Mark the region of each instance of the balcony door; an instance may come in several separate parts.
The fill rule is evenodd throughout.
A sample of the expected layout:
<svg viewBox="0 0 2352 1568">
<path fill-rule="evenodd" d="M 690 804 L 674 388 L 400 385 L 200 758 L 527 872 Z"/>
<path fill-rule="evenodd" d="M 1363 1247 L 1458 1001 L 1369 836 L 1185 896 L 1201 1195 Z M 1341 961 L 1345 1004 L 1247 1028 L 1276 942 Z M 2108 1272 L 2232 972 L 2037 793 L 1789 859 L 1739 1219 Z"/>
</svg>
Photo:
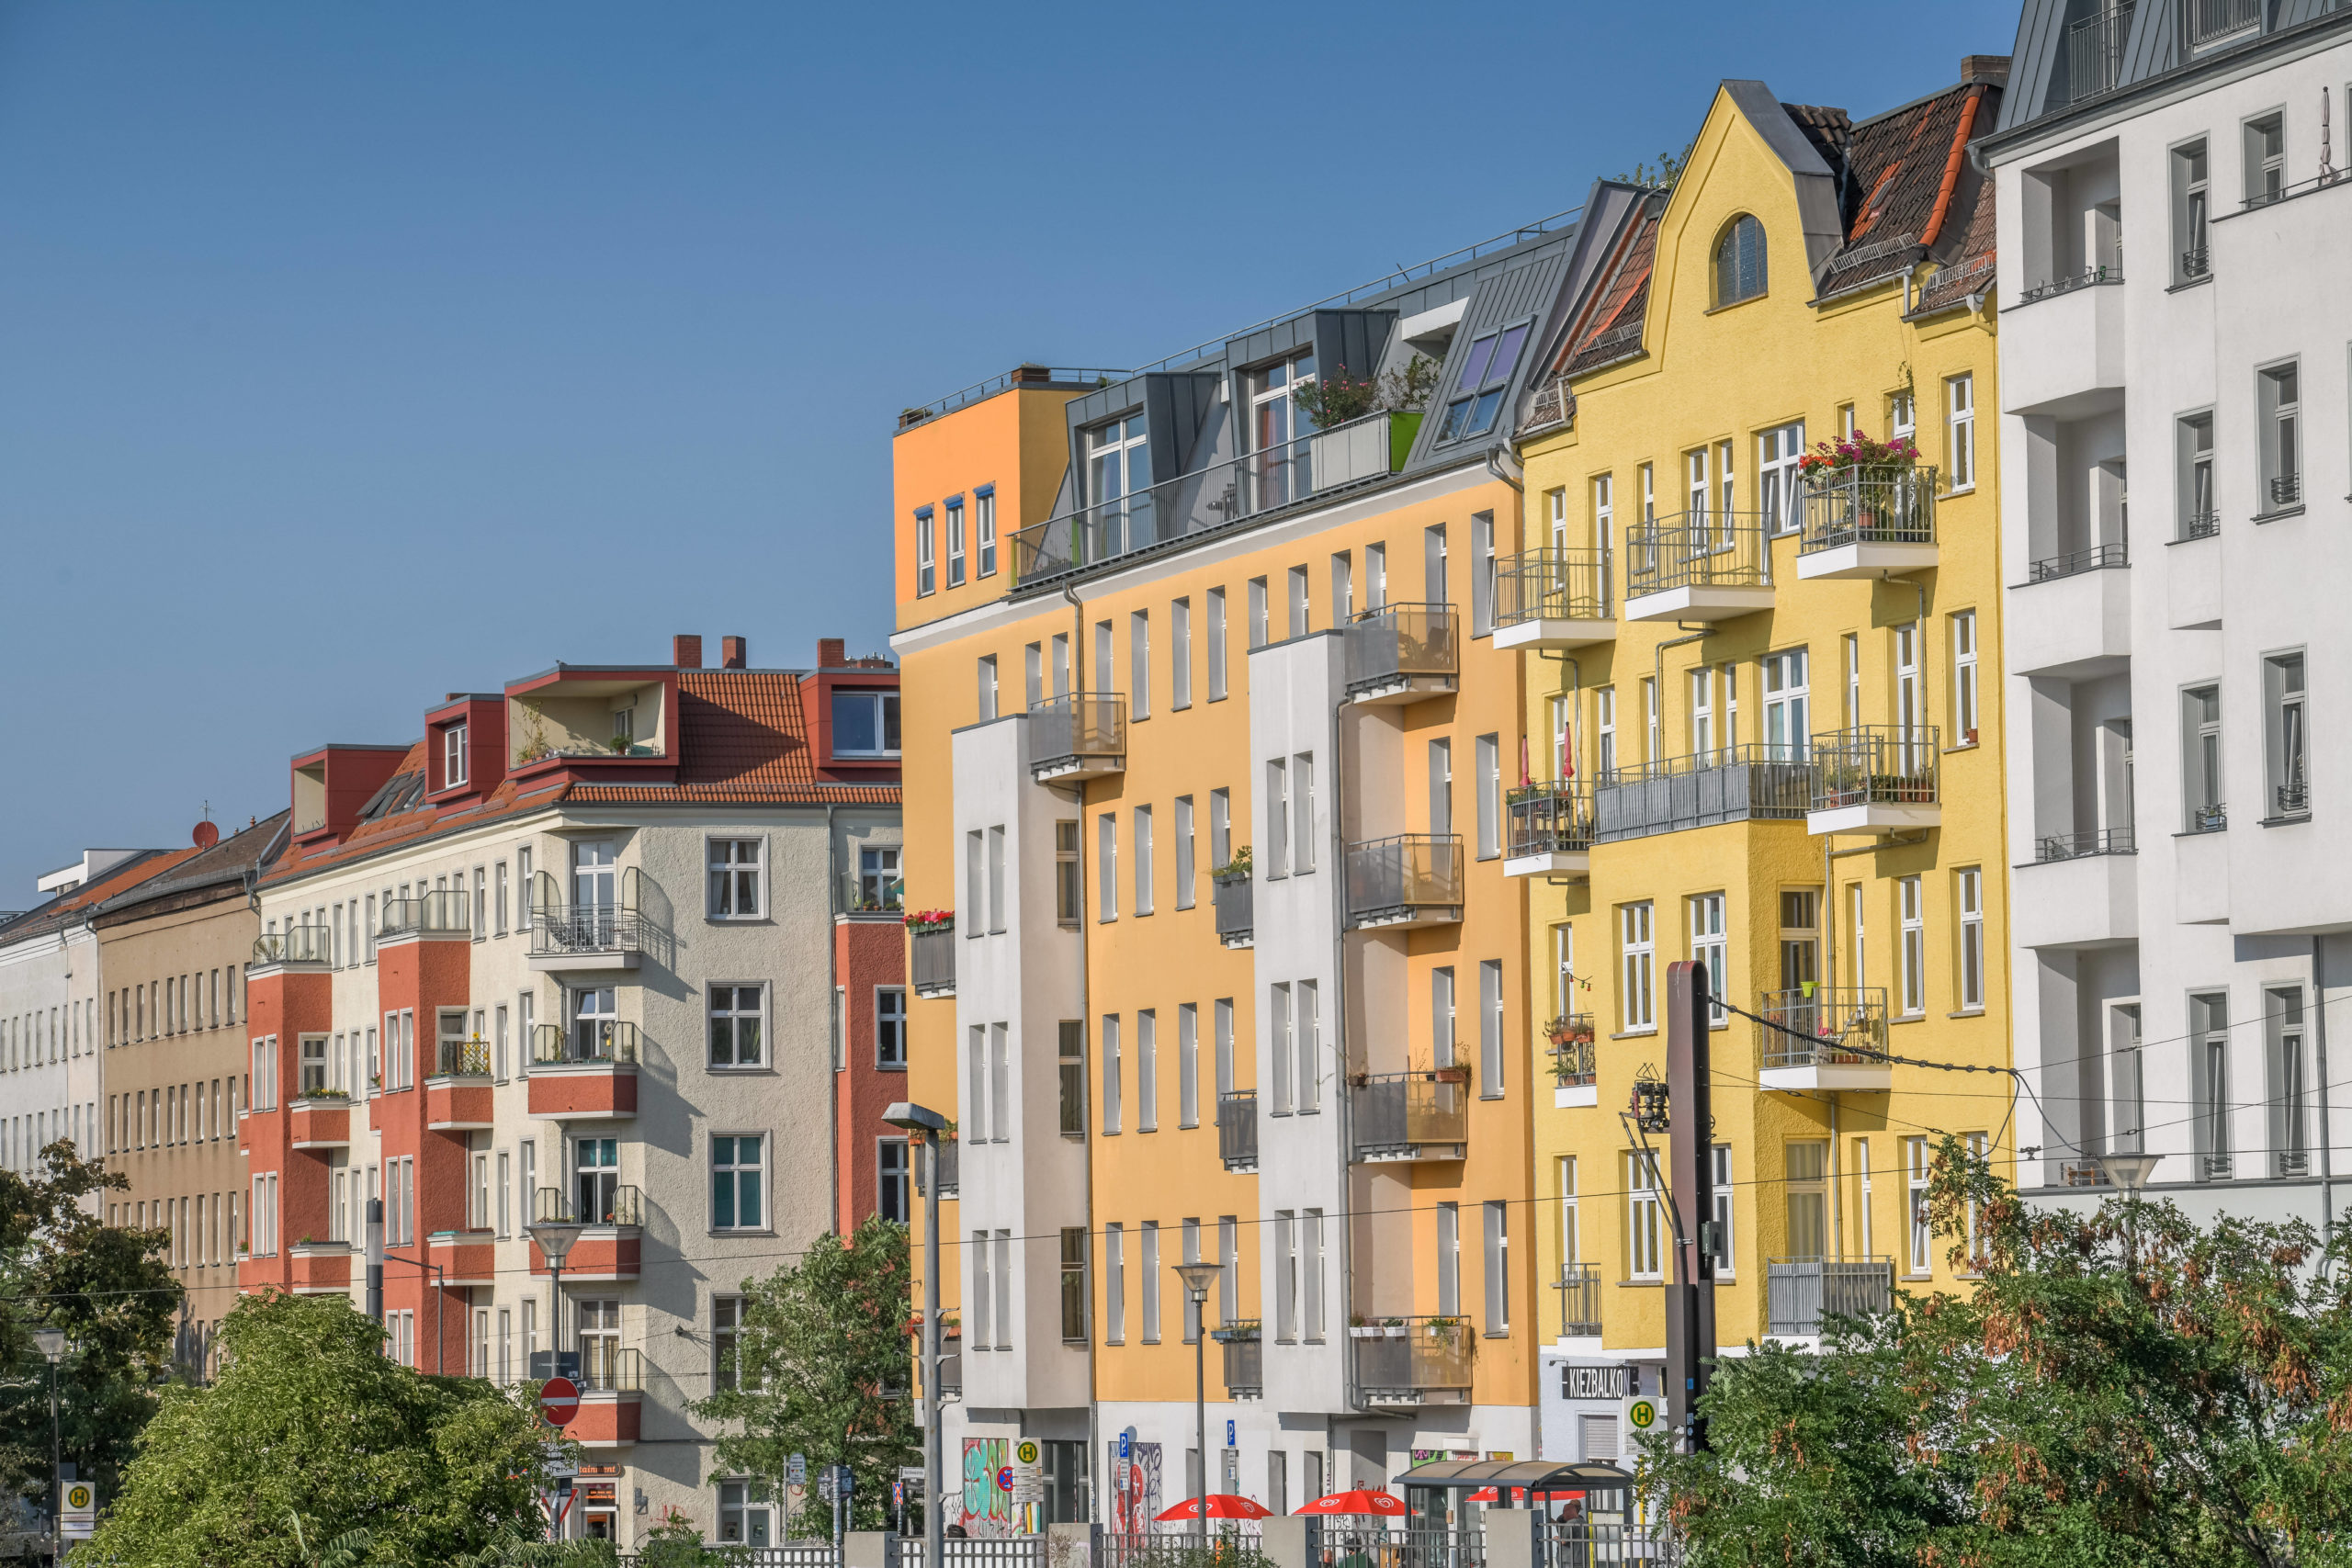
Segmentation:
<svg viewBox="0 0 2352 1568">
<path fill-rule="evenodd" d="M 1147 420 L 1140 414 L 1088 431 L 1088 501 L 1095 514 L 1091 547 L 1078 547 L 1080 561 L 1120 555 L 1152 537 L 1148 491 L 1151 483 Z"/>
<path fill-rule="evenodd" d="M 1766 656 L 1762 660 L 1764 705 L 1764 738 L 1770 761 L 1803 761 L 1809 753 L 1809 690 L 1806 649 L 1797 649 Z"/>
<path fill-rule="evenodd" d="M 1254 511 L 1282 505 L 1312 493 L 1313 484 L 1307 446 L 1291 445 L 1304 434 L 1306 423 L 1294 404 L 1295 392 L 1300 385 L 1316 380 L 1316 363 L 1311 350 L 1247 373 L 1250 412 L 1250 447 L 1254 456 L 1252 478 L 1256 488 Z"/>
<path fill-rule="evenodd" d="M 574 1218 L 582 1224 L 612 1224 L 618 1179 L 616 1138 L 573 1139 L 575 1171 L 574 1194 Z"/>
<path fill-rule="evenodd" d="M 574 1060 L 600 1060 L 610 1056 L 616 1030 L 616 990 L 612 987 L 592 987 L 573 991 L 572 1053 Z"/>
<path fill-rule="evenodd" d="M 571 919 L 575 940 L 585 946 L 601 946 L 609 942 L 616 891 L 616 848 L 610 840 L 576 842 L 571 849 L 572 869 Z"/>
</svg>

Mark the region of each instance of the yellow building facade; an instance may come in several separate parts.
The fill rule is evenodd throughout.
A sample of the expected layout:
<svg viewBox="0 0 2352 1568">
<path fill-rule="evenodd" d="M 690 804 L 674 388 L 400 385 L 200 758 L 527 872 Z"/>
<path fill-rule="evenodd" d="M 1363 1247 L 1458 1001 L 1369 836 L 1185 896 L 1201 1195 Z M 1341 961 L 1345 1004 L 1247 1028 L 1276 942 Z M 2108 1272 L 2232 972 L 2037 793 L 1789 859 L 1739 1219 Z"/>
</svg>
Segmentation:
<svg viewBox="0 0 2352 1568">
<path fill-rule="evenodd" d="M 1674 1216 L 1661 1209 L 1666 1140 L 1623 1119 L 1638 1078 L 1665 1077 L 1665 966 L 1701 958 L 1725 1003 L 1711 1035 L 1716 1206 L 1702 1223 L 1717 1264 L 1717 1339 L 1724 1355 L 1762 1337 L 1811 1340 L 1824 1311 L 1863 1309 L 1893 1290 L 1950 1283 L 1951 1269 L 1912 1219 L 1934 1138 L 1947 1130 L 2006 1150 L 2007 1080 L 1885 1063 L 1886 1055 L 1985 1067 L 2008 1062 L 1996 434 L 1994 389 L 1991 188 L 1966 162 L 1966 142 L 1991 128 L 2007 61 L 1973 61 L 1962 85 L 1870 120 L 1777 102 L 1761 83 L 1724 83 L 1670 193 L 1652 193 L 1587 313 L 1547 346 L 1547 373 L 1517 434 L 1531 520 L 1522 556 L 1500 564 L 1502 639 L 1524 650 L 1534 785 L 1513 793 L 1511 868 L 1528 886 L 1531 1002 L 1553 1085 L 1534 1121 L 1540 1264 L 1555 1299 L 1543 1377 L 1553 1457 L 1616 1454 L 1615 1400 L 1660 1387 Z M 1917 451 L 1804 472 L 1804 455 L 1857 435 Z"/>
</svg>

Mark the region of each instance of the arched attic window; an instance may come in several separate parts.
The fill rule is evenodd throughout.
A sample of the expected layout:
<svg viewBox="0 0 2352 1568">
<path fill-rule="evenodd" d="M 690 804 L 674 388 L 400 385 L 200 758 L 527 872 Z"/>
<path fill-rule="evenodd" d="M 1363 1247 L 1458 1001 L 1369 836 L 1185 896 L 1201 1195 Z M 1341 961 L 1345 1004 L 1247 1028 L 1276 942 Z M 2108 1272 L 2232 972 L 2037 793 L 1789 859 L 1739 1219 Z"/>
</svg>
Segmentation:
<svg viewBox="0 0 2352 1568">
<path fill-rule="evenodd" d="M 1765 232 L 1759 221 L 1751 215 L 1742 214 L 1726 225 L 1718 241 L 1715 254 L 1715 305 L 1722 306 L 1733 304 L 1765 294 L 1767 284 Z"/>
</svg>

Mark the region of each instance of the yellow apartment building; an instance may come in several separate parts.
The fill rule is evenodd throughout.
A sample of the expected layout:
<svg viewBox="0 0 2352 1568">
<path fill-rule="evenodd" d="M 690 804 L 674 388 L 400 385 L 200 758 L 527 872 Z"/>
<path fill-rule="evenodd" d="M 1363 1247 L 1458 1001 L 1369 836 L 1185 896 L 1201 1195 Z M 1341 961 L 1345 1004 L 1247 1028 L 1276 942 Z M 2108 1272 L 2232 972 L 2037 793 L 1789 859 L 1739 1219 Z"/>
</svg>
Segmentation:
<svg viewBox="0 0 2352 1568">
<path fill-rule="evenodd" d="M 1702 958 L 1725 1010 L 1712 1032 L 1715 1203 L 1702 1223 L 1718 1269 L 1717 1337 L 1726 1356 L 1762 1337 L 1810 1342 L 1825 1311 L 1865 1309 L 1894 1289 L 1950 1282 L 1951 1269 L 1913 1218 L 1932 1139 L 1949 1129 L 2008 1157 L 2007 1080 L 1885 1063 L 1885 1055 L 1977 1066 L 2007 1064 L 1998 552 L 1994 402 L 1993 186 L 1969 162 L 1968 143 L 1992 128 L 2008 62 L 1972 56 L 1958 85 L 1868 119 L 1778 102 L 1761 82 L 1723 83 L 1672 189 L 1643 192 L 1585 306 L 1543 343 L 1544 366 L 1514 436 L 1528 502 L 1520 554 L 1498 563 L 1498 642 L 1522 650 L 1532 779 L 1510 793 L 1508 872 L 1526 887 L 1533 1045 L 1548 1066 L 1533 1116 L 1535 1268 L 1548 1288 L 1540 1377 L 1547 1458 L 1615 1457 L 1623 1396 L 1659 1389 L 1673 1216 L 1663 1211 L 1664 1137 L 1638 1138 L 1623 1117 L 1638 1078 L 1665 1077 L 1664 966 Z"/>
</svg>

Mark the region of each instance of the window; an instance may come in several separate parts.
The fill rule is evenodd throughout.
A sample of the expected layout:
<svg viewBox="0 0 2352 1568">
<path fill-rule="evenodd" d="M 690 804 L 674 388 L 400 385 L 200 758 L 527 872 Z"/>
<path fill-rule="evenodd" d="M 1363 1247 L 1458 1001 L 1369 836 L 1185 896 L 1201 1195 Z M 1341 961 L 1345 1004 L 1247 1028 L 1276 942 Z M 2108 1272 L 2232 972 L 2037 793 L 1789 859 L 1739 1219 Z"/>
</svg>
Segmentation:
<svg viewBox="0 0 2352 1568">
<path fill-rule="evenodd" d="M 931 595 L 935 590 L 933 508 L 925 506 L 916 509 L 915 515 L 916 570 L 916 592 L 918 597 Z"/>
<path fill-rule="evenodd" d="M 2232 1173 L 2232 1152 L 2227 996 L 2216 993 L 2190 997 L 2189 1011 L 2195 1150 L 2199 1159 L 2198 1179 L 2209 1180 L 2228 1178 Z"/>
<path fill-rule="evenodd" d="M 2275 112 L 2244 123 L 2244 206 L 2251 208 L 2267 205 L 2281 199 L 2285 190 L 2284 171 L 2285 163 L 2283 113 Z"/>
<path fill-rule="evenodd" d="M 1288 811 L 1287 764 L 1283 759 L 1272 759 L 1266 764 L 1266 807 L 1267 818 L 1266 849 L 1262 876 L 1269 881 L 1287 875 Z"/>
<path fill-rule="evenodd" d="M 1960 942 L 1960 958 L 1958 978 L 1959 1006 L 1962 1010 L 1981 1010 L 1984 1006 L 1984 956 L 1983 880 L 1981 867 L 1965 867 L 1955 873 Z"/>
<path fill-rule="evenodd" d="M 1183 710 L 1192 706 L 1192 617 L 1190 598 L 1178 598 L 1170 605 L 1170 710 Z"/>
<path fill-rule="evenodd" d="M 447 727 L 443 732 L 443 788 L 450 788 L 464 784 L 467 781 L 467 725 L 460 723 Z"/>
<path fill-rule="evenodd" d="M 1456 396 L 1448 403 L 1438 439 L 1442 443 L 1484 434 L 1493 427 L 1518 358 L 1532 323 L 1523 320 L 1471 340 L 1456 385 Z"/>
<path fill-rule="evenodd" d="M 1098 818 L 1098 920 L 1106 922 L 1117 919 L 1118 909 L 1117 888 L 1117 828 L 1115 812 L 1104 811 Z"/>
<path fill-rule="evenodd" d="M 1089 430 L 1086 434 L 1088 457 L 1086 502 L 1093 506 L 1147 491 L 1151 482 L 1147 419 L 1140 414 Z M 1122 553 L 1124 547 L 1114 545 L 1109 553 Z M 1149 505 L 1147 497 L 1141 506 Z"/>
<path fill-rule="evenodd" d="M 1269 639 L 1269 617 L 1266 578 L 1251 579 L 1248 584 L 1248 649 L 1254 649 L 1266 646 Z"/>
<path fill-rule="evenodd" d="M 1009 1043 L 1009 1025 L 1000 1021 L 987 1027 L 988 1053 L 987 1076 L 988 1093 L 993 1105 L 993 1119 L 989 1129 L 989 1141 L 1001 1144 L 1009 1142 L 1012 1129 Z M 975 1127 L 976 1139 L 980 1129 Z"/>
<path fill-rule="evenodd" d="M 1275 1339 L 1283 1344 L 1295 1341 L 1296 1266 L 1295 1213 L 1290 1210 L 1276 1210 L 1274 1216 L 1275 1290 Z"/>
<path fill-rule="evenodd" d="M 2267 782 L 2270 791 L 2270 820 L 2293 819 L 2310 816 L 2306 766 L 2308 745 L 2304 655 L 2300 651 L 2267 657 L 2263 665 L 2266 717 L 2264 743 Z"/>
<path fill-rule="evenodd" d="M 1623 1029 L 1628 1032 L 1655 1030 L 1653 983 L 1653 904 L 1645 901 L 1620 906 L 1622 971 L 1620 996 Z"/>
<path fill-rule="evenodd" d="M 985 911 L 988 931 L 992 934 L 1002 934 L 1005 931 L 1005 829 L 1001 826 L 992 826 L 986 830 L 987 897 Z M 982 911 L 976 908 L 976 919 Z"/>
<path fill-rule="evenodd" d="M 2212 417 L 2210 412 L 2182 417 L 2176 424 L 2177 539 L 2188 540 L 2210 536 L 2219 531 L 2214 484 Z"/>
<path fill-rule="evenodd" d="M 2299 381 L 2297 366 L 2293 362 L 2262 370 L 2258 377 L 2259 433 L 2264 487 L 2256 506 L 2259 513 L 2269 513 L 2299 505 L 2301 501 L 2299 434 Z"/>
<path fill-rule="evenodd" d="M 1158 1124 L 1157 1010 L 1144 1009 L 1136 1013 L 1138 1132 L 1157 1132 Z"/>
<path fill-rule="evenodd" d="M 1440 524 L 1424 529 L 1424 599 L 1430 604 L 1448 603 L 1448 551 L 1445 525 Z"/>
<path fill-rule="evenodd" d="M 764 987 L 757 985 L 731 986 L 713 986 L 709 991 L 709 1063 L 717 1067 L 753 1066 L 763 1065 L 762 1034 Z"/>
<path fill-rule="evenodd" d="M 708 840 L 708 863 L 710 914 L 714 919 L 748 919 L 760 917 L 764 911 L 763 877 L 763 840 L 757 839 L 728 839 Z"/>
<path fill-rule="evenodd" d="M 1576 1156 L 1559 1156 L 1556 1162 L 1561 1229 L 1562 1259 L 1565 1265 L 1574 1266 L 1583 1260 L 1578 1210 L 1577 1169 Z"/>
<path fill-rule="evenodd" d="M 1061 1338 L 1067 1343 L 1082 1343 L 1087 1336 L 1086 1325 L 1089 1292 L 1086 1262 L 1087 1231 L 1081 1227 L 1069 1227 L 1060 1231 L 1060 1309 Z"/>
<path fill-rule="evenodd" d="M 1115 1221 L 1104 1225 L 1105 1303 L 1106 1311 L 1104 1339 L 1106 1345 L 1124 1345 L 1125 1337 L 1125 1226 Z M 1075 1337 L 1065 1318 L 1064 1339 Z"/>
<path fill-rule="evenodd" d="M 1151 706 L 1150 642 L 1148 612 L 1138 610 L 1130 614 L 1130 715 L 1133 719 L 1142 720 L 1149 718 Z"/>
<path fill-rule="evenodd" d="M 1479 1091 L 1482 1098 L 1501 1098 L 1505 1088 L 1505 1045 L 1503 967 L 1499 960 L 1487 960 L 1479 964 L 1479 1022 L 1480 1032 Z"/>
<path fill-rule="evenodd" d="M 1225 589 L 1211 588 L 1206 594 L 1207 616 L 1207 660 L 1208 700 L 1212 702 L 1223 700 L 1227 695 L 1226 601 Z"/>
<path fill-rule="evenodd" d="M 1308 570 L 1305 564 L 1290 568 L 1287 576 L 1288 637 L 1294 638 L 1305 636 L 1311 630 Z"/>
<path fill-rule="evenodd" d="M 764 1166 L 764 1137 L 761 1134 L 716 1135 L 712 1141 L 712 1225 L 714 1229 L 760 1229 L 764 1218 L 762 1176 Z"/>
<path fill-rule="evenodd" d="M 980 658 L 977 662 L 977 709 L 978 719 L 984 723 L 999 717 L 999 686 L 997 657 L 990 655 Z"/>
<path fill-rule="evenodd" d="M 1120 1020 L 1117 1014 L 1105 1014 L 1101 1021 L 1102 1130 L 1107 1136 L 1122 1133 L 1122 1073 Z"/>
<path fill-rule="evenodd" d="M 838 690 L 833 693 L 831 709 L 832 727 L 831 751 L 836 758 L 895 758 L 900 754 L 899 696 L 895 690 Z"/>
<path fill-rule="evenodd" d="M 904 1069 L 908 1065 L 908 1022 L 906 993 L 902 987 L 878 987 L 875 993 L 876 1066 L 882 1070 Z"/>
<path fill-rule="evenodd" d="M 2299 1178 L 2310 1174 L 2308 1100 L 2311 1093 L 2303 993 L 2301 986 L 2267 988 L 2264 1000 L 2267 1041 L 2269 1135 L 2274 1177 Z"/>
<path fill-rule="evenodd" d="M 1144 1221 L 1139 1230 L 1138 1280 L 1141 1303 L 1141 1338 L 1145 1344 L 1157 1344 L 1161 1340 L 1161 1301 L 1163 1287 L 1160 1265 L 1159 1226 L 1157 1222 Z"/>
<path fill-rule="evenodd" d="M 1058 1088 L 1057 1125 L 1060 1135 L 1076 1137 L 1084 1134 L 1085 1077 L 1082 1021 L 1065 1020 L 1058 1022 L 1057 1066 Z"/>
<path fill-rule="evenodd" d="M 1355 610 L 1351 557 L 1348 551 L 1339 551 L 1329 557 L 1330 577 L 1330 620 L 1334 626 L 1343 626 L 1353 616 Z"/>
<path fill-rule="evenodd" d="M 1291 1113 L 1290 1065 L 1294 1044 L 1291 1024 L 1291 987 L 1286 981 L 1272 984 L 1269 993 L 1269 1037 L 1272 1075 L 1270 1111 L 1276 1116 Z"/>
<path fill-rule="evenodd" d="M 1490 636 L 1494 629 L 1493 607 L 1496 575 L 1496 555 L 1494 522 L 1492 512 L 1480 512 L 1472 516 L 1473 571 L 1472 592 L 1472 615 L 1474 637 Z"/>
<path fill-rule="evenodd" d="M 945 502 L 947 560 L 947 586 L 952 587 L 962 585 L 966 579 L 966 551 L 965 510 L 962 497 L 955 497 Z"/>
<path fill-rule="evenodd" d="M 1768 655 L 1762 660 L 1764 704 L 1764 739 L 1770 760 L 1802 761 L 1809 755 L 1809 695 L 1806 649 L 1798 649 Z"/>
<path fill-rule="evenodd" d="M 2183 755 L 2187 809 L 2186 832 L 2217 831 L 2226 825 L 2222 776 L 2222 732 L 2219 685 L 2208 685 L 2186 690 L 2182 695 Z"/>
<path fill-rule="evenodd" d="M 1711 667 L 1702 666 L 1690 671 L 1690 694 L 1688 705 L 1690 750 L 1693 755 L 1704 757 L 1713 751 L 1714 744 L 1713 713 L 1712 697 L 1713 672 Z"/>
<path fill-rule="evenodd" d="M 1724 229 L 1717 242 L 1714 254 L 1715 307 L 1721 308 L 1763 295 L 1767 288 L 1767 263 L 1765 232 L 1759 221 L 1751 215 L 1740 215 Z"/>
<path fill-rule="evenodd" d="M 1903 1016 L 1917 1017 L 1925 1013 L 1925 943 L 1921 878 L 1914 875 L 1896 879 L 1900 919 L 1899 977 L 1900 1004 Z"/>
<path fill-rule="evenodd" d="M 1627 1278 L 1639 1281 L 1662 1279 L 1663 1242 L 1658 1174 L 1652 1155 L 1635 1149 L 1625 1154 L 1628 1213 L 1626 1260 Z"/>
<path fill-rule="evenodd" d="M 1069 633 L 1057 633 L 1050 639 L 1050 666 L 1051 695 L 1057 699 L 1069 695 L 1071 687 L 1071 646 Z"/>
<path fill-rule="evenodd" d="M 502 860 L 494 863 L 492 877 L 492 894 L 494 934 L 503 936 L 508 931 L 509 889 L 507 863 Z M 351 963 L 356 965 L 359 961 L 359 945 L 356 933 L 349 950 Z M 217 1019 L 218 1009 L 216 978 L 214 1010 Z M 357 911 L 356 904 L 350 907 L 355 916 Z"/>
<path fill-rule="evenodd" d="M 1502 812 L 1499 735 L 1489 734 L 1477 737 L 1474 743 L 1476 798 L 1476 854 L 1479 859 L 1494 859 L 1501 854 L 1501 818 Z"/>
<path fill-rule="evenodd" d="M 1928 1140 L 1923 1137 L 1905 1138 L 1908 1243 L 1907 1269 L 1913 1276 L 1925 1277 L 1931 1269 L 1931 1236 L 1928 1213 L 1929 1159 Z"/>
<path fill-rule="evenodd" d="M 1387 602 L 1385 543 L 1377 542 L 1365 546 L 1365 610 L 1375 610 L 1385 607 Z"/>
<path fill-rule="evenodd" d="M 322 1093 L 327 1088 L 326 1036 L 302 1036 L 300 1042 L 300 1093 L 304 1096 Z"/>
<path fill-rule="evenodd" d="M 1973 609 L 1954 613 L 1950 616 L 1952 668 L 1951 685 L 1954 738 L 1956 745 L 1970 746 L 1979 742 L 1980 711 L 1976 616 Z"/>
<path fill-rule="evenodd" d="M 994 491 L 992 486 L 982 486 L 976 491 L 974 502 L 978 558 L 978 576 L 983 579 L 994 575 L 997 570 L 997 539 Z"/>
<path fill-rule="evenodd" d="M 2210 218 L 2209 164 L 2207 144 L 2201 140 L 2173 150 L 2171 160 L 2171 193 L 2174 249 L 2173 281 L 2176 286 L 2200 280 L 2210 276 L 2208 225 Z"/>
<path fill-rule="evenodd" d="M 1948 479 L 1953 493 L 1973 489 L 1975 479 L 1974 406 L 1973 375 L 1964 374 L 1945 379 Z"/>
<path fill-rule="evenodd" d="M 1800 465 L 1804 453 L 1804 426 L 1801 421 L 1763 431 L 1758 436 L 1758 508 L 1770 531 L 1776 535 L 1798 531 L 1803 522 L 1803 497 Z"/>
<path fill-rule="evenodd" d="M 574 1215 L 582 1224 L 614 1224 L 618 1180 L 617 1139 L 591 1137 L 572 1140 L 574 1161 Z"/>
<path fill-rule="evenodd" d="M 1300 753 L 1291 759 L 1290 782 L 1289 869 L 1299 875 L 1312 874 L 1315 869 L 1317 840 L 1314 791 L 1315 769 L 1313 753 Z"/>
<path fill-rule="evenodd" d="M 1645 761 L 1654 762 L 1662 758 L 1661 721 L 1657 678 L 1645 676 L 1640 682 L 1645 725 Z"/>
<path fill-rule="evenodd" d="M 1153 813 L 1150 806 L 1138 806 L 1133 811 L 1134 852 L 1134 912 L 1138 917 L 1148 917 L 1155 912 Z"/>
<path fill-rule="evenodd" d="M 1728 1277 L 1735 1272 L 1734 1191 L 1731 1152 L 1729 1145 L 1712 1145 L 1712 1210 L 1708 1237 L 1709 1250 L 1718 1275 Z"/>
<path fill-rule="evenodd" d="M 718 1483 L 718 1541 L 761 1548 L 772 1544 L 774 1534 L 774 1514 L 765 1483 L 749 1481 L 734 1481 Z M 722 1386 L 733 1387 L 731 1380 Z"/>
<path fill-rule="evenodd" d="M 1596 690 L 1596 774 L 1603 782 L 1612 782 L 1618 768 L 1614 693 L 1613 687 L 1602 687 Z"/>
<path fill-rule="evenodd" d="M 1508 1204 L 1504 1201 L 1489 1201 L 1482 1204 L 1484 1218 L 1484 1332 L 1490 1337 L 1501 1337 L 1509 1333 L 1509 1240 L 1507 1224 Z"/>
<path fill-rule="evenodd" d="M 1817 895 L 1810 890 L 1783 890 L 1780 893 L 1781 989 L 1791 992 L 1801 992 L 1817 981 Z"/>
<path fill-rule="evenodd" d="M 1691 959 L 1705 965 L 1706 981 L 1711 997 L 1721 998 L 1729 992 L 1730 983 L 1727 972 L 1724 894 L 1716 892 L 1688 898 Z M 1711 1027 L 1727 1026 L 1728 1017 L 1719 1003 L 1711 1002 L 1709 1015 Z"/>
<path fill-rule="evenodd" d="M 1193 908 L 1195 903 L 1196 852 L 1193 799 L 1189 795 L 1176 797 L 1174 815 L 1176 870 L 1175 907 L 1180 910 Z"/>
<path fill-rule="evenodd" d="M 1828 1145 L 1823 1141 L 1795 1141 L 1784 1145 L 1787 1220 L 1787 1245 L 1791 1258 L 1820 1258 L 1830 1254 L 1827 1212 L 1826 1164 Z"/>
<path fill-rule="evenodd" d="M 1074 820 L 1065 820 L 1055 823 L 1056 865 L 1056 911 L 1057 923 L 1064 927 L 1075 927 L 1081 918 L 1082 897 L 1082 872 L 1080 856 L 1080 823 Z"/>
</svg>

